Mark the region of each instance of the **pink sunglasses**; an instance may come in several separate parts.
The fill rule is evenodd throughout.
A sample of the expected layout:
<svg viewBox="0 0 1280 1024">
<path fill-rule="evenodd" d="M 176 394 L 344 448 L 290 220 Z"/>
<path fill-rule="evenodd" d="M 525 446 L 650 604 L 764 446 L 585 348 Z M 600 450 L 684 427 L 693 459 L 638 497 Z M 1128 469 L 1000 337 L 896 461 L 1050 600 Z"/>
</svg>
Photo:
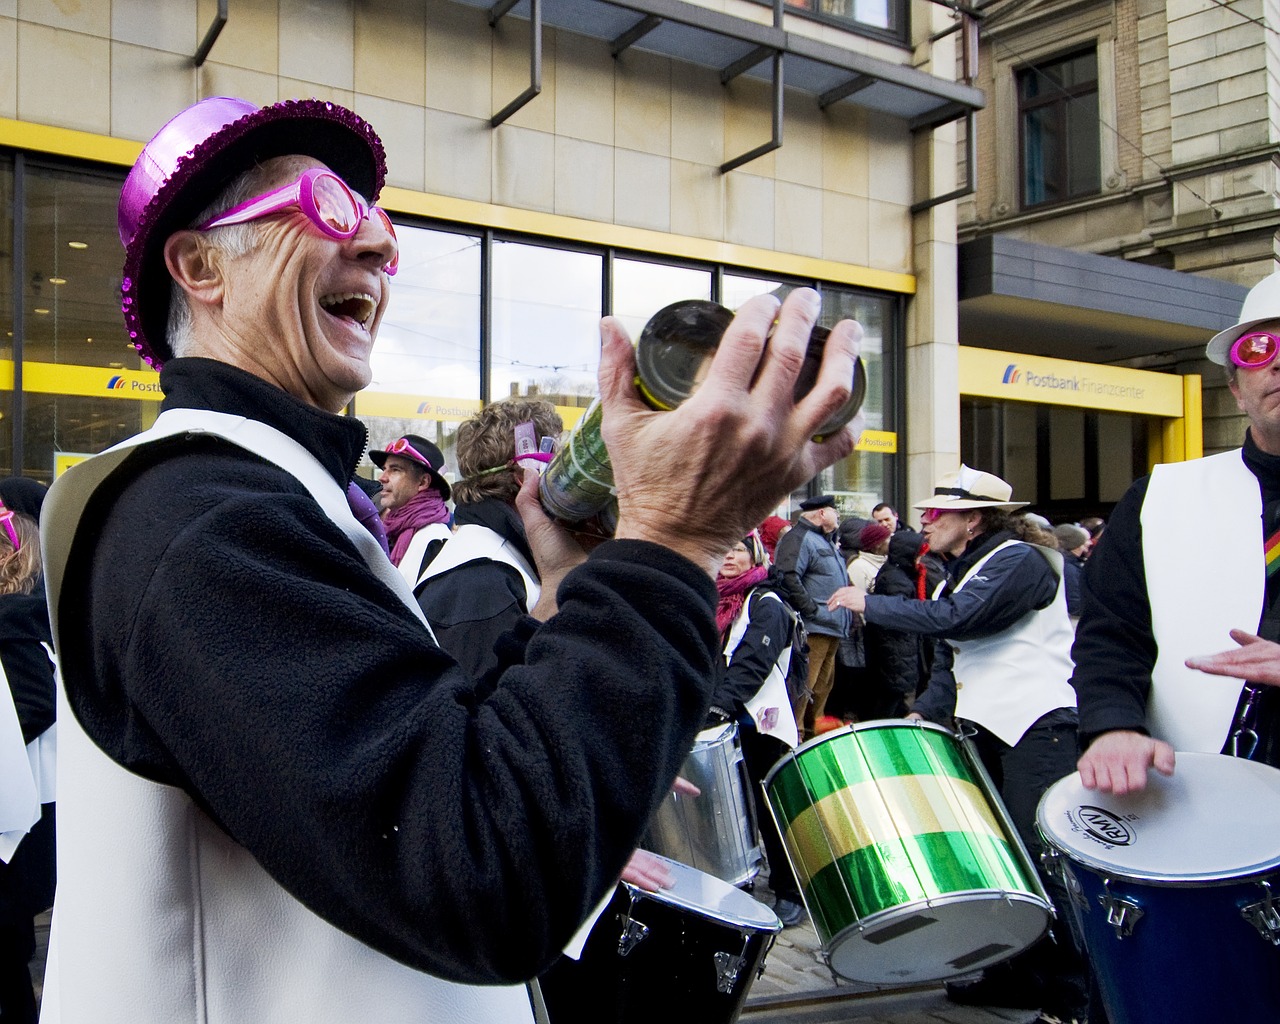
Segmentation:
<svg viewBox="0 0 1280 1024">
<path fill-rule="evenodd" d="M 349 239 L 357 233 L 364 218 L 375 217 L 396 242 L 395 230 L 389 216 L 379 207 L 370 207 L 333 172 L 322 168 L 311 168 L 293 182 L 248 200 L 198 226 L 195 230 L 206 231 L 219 227 L 244 223 L 275 214 L 295 206 L 324 234 L 335 239 Z M 382 269 L 391 277 L 398 269 L 399 252 L 397 242 L 396 252 Z"/>
<path fill-rule="evenodd" d="M 1230 350 L 1230 359 L 1238 367 L 1248 369 L 1261 369 L 1271 364 L 1280 350 L 1280 339 L 1274 334 L 1264 331 L 1254 331 L 1243 335 L 1235 341 Z"/>
<path fill-rule="evenodd" d="M 3 527 L 5 534 L 11 543 L 15 553 L 21 549 L 21 541 L 14 524 L 14 519 L 15 513 L 4 506 L 0 503 L 0 523 Z"/>
</svg>

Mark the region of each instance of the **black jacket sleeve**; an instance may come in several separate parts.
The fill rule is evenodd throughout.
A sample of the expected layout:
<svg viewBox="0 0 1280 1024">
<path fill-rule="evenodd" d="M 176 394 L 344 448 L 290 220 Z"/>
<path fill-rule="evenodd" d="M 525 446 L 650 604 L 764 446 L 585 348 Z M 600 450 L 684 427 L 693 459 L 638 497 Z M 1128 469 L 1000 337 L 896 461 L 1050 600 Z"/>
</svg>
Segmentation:
<svg viewBox="0 0 1280 1024">
<path fill-rule="evenodd" d="M 30 743 L 54 724 L 56 697 L 53 665 L 46 650 L 37 640 L 0 639 L 0 660 L 12 694 L 24 741 Z"/>
<path fill-rule="evenodd" d="M 865 618 L 868 623 L 919 633 L 930 637 L 961 639 L 989 636 L 1012 626 L 1031 611 L 1046 607 L 1055 597 L 1059 580 L 1044 558 L 1029 545 L 1021 544 L 997 552 L 986 563 L 981 573 L 971 578 L 962 589 L 935 600 L 922 601 L 910 598 L 873 594 L 867 595 Z"/>
<path fill-rule="evenodd" d="M 786 645 L 790 630 L 790 620 L 780 601 L 755 591 L 750 596 L 748 606 L 749 622 L 742 638 L 735 650 L 711 701 L 712 705 L 738 714 L 758 691 L 773 668 Z"/>
<path fill-rule="evenodd" d="M 782 578 L 785 596 L 791 606 L 806 618 L 811 617 L 818 610 L 818 606 L 802 583 L 803 574 L 807 566 L 807 552 L 804 540 L 806 530 L 798 525 L 787 532 L 777 544 L 775 565 Z"/>
<path fill-rule="evenodd" d="M 950 727 L 953 723 L 957 697 L 953 668 L 954 652 L 945 641 L 938 640 L 934 642 L 933 668 L 927 688 L 918 698 L 911 709 L 929 721 Z"/>
<path fill-rule="evenodd" d="M 1146 704 L 1158 650 L 1152 631 L 1143 557 L 1140 514 L 1149 478 L 1143 478 L 1133 484 L 1114 509 L 1102 537 L 1086 563 L 1081 585 L 1082 613 L 1072 651 L 1075 668 L 1071 681 L 1077 693 L 1082 748 L 1103 732 L 1124 729 L 1146 733 Z"/>
</svg>

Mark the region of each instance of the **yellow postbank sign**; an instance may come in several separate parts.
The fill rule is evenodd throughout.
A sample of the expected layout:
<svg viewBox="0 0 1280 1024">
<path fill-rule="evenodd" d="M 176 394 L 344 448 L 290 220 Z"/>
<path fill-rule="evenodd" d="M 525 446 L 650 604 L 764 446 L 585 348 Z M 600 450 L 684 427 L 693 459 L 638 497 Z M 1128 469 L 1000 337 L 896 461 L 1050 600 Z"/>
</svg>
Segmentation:
<svg viewBox="0 0 1280 1024">
<path fill-rule="evenodd" d="M 959 373 L 960 393 L 965 396 L 1040 403 L 1171 418 L 1183 417 L 1183 378 L 1177 375 L 962 346 L 959 350 Z"/>
</svg>

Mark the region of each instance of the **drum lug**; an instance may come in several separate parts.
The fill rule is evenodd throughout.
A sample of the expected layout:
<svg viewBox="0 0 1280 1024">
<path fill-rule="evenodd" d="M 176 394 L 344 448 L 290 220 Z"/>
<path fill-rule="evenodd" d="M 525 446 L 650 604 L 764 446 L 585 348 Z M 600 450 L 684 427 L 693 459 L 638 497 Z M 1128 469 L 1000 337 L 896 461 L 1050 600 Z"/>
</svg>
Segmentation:
<svg viewBox="0 0 1280 1024">
<path fill-rule="evenodd" d="M 714 957 L 717 973 L 717 991 L 724 995 L 732 992 L 742 967 L 745 962 L 750 940 L 749 933 L 742 933 L 743 945 L 741 955 L 735 955 L 724 952 L 715 952 Z"/>
<path fill-rule="evenodd" d="M 648 926 L 637 920 L 633 916 L 638 897 L 637 893 L 633 890 L 630 895 L 630 899 L 626 914 L 619 914 L 619 920 L 622 926 L 622 931 L 618 940 L 618 953 L 619 957 L 625 957 L 642 941 L 648 936 L 649 932 Z"/>
<path fill-rule="evenodd" d="M 1127 898 L 1115 895 L 1109 889 L 1110 879 L 1104 879 L 1104 893 L 1098 896 L 1098 901 L 1107 912 L 1107 923 L 1114 928 L 1117 939 L 1121 940 L 1132 935 L 1136 923 L 1144 916 L 1144 912 L 1139 904 Z"/>
<path fill-rule="evenodd" d="M 1067 893 L 1070 900 L 1082 910 L 1088 912 L 1089 906 L 1081 885 L 1079 881 L 1066 865 L 1065 860 L 1056 848 L 1048 847 L 1041 854 L 1041 861 L 1046 873 L 1061 882 Z"/>
<path fill-rule="evenodd" d="M 1240 911 L 1244 919 L 1254 926 L 1261 936 L 1273 945 L 1280 946 L 1280 904 L 1276 900 L 1268 881 L 1262 880 L 1257 883 L 1263 891 L 1263 900 L 1243 906 Z"/>
<path fill-rule="evenodd" d="M 649 932 L 648 926 L 628 916 L 620 917 L 623 929 L 618 941 L 618 955 L 625 958 L 636 946 L 648 936 Z"/>
</svg>

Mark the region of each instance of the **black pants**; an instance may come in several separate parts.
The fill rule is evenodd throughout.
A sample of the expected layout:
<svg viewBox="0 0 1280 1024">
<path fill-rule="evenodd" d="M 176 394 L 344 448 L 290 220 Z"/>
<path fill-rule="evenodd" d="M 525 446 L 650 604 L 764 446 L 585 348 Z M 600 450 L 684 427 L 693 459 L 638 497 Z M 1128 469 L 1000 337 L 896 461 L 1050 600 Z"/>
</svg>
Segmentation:
<svg viewBox="0 0 1280 1024">
<path fill-rule="evenodd" d="M 1035 825 L 1036 810 L 1043 793 L 1055 782 L 1075 771 L 1079 755 L 1076 710 L 1062 707 L 1040 718 L 1012 747 L 976 723 L 963 723 L 978 730 L 972 740 L 986 769 L 996 787 L 1059 915 L 1049 935 L 1016 957 L 987 971 L 988 976 L 1009 977 L 1011 985 L 1036 991 L 1043 996 L 1043 1008 L 1063 1017 L 1087 1016 L 1089 980 L 1081 937 L 1074 934 L 1065 886 L 1040 865 L 1044 846 Z"/>
<path fill-rule="evenodd" d="M 763 779 L 779 758 L 786 754 L 789 748 L 774 737 L 760 734 L 749 719 L 740 723 L 740 735 L 744 759 L 764 850 L 769 867 L 769 887 L 777 897 L 800 903 L 801 898 L 798 884 L 785 851 L 782 839 L 768 806 L 762 788 Z"/>
</svg>

